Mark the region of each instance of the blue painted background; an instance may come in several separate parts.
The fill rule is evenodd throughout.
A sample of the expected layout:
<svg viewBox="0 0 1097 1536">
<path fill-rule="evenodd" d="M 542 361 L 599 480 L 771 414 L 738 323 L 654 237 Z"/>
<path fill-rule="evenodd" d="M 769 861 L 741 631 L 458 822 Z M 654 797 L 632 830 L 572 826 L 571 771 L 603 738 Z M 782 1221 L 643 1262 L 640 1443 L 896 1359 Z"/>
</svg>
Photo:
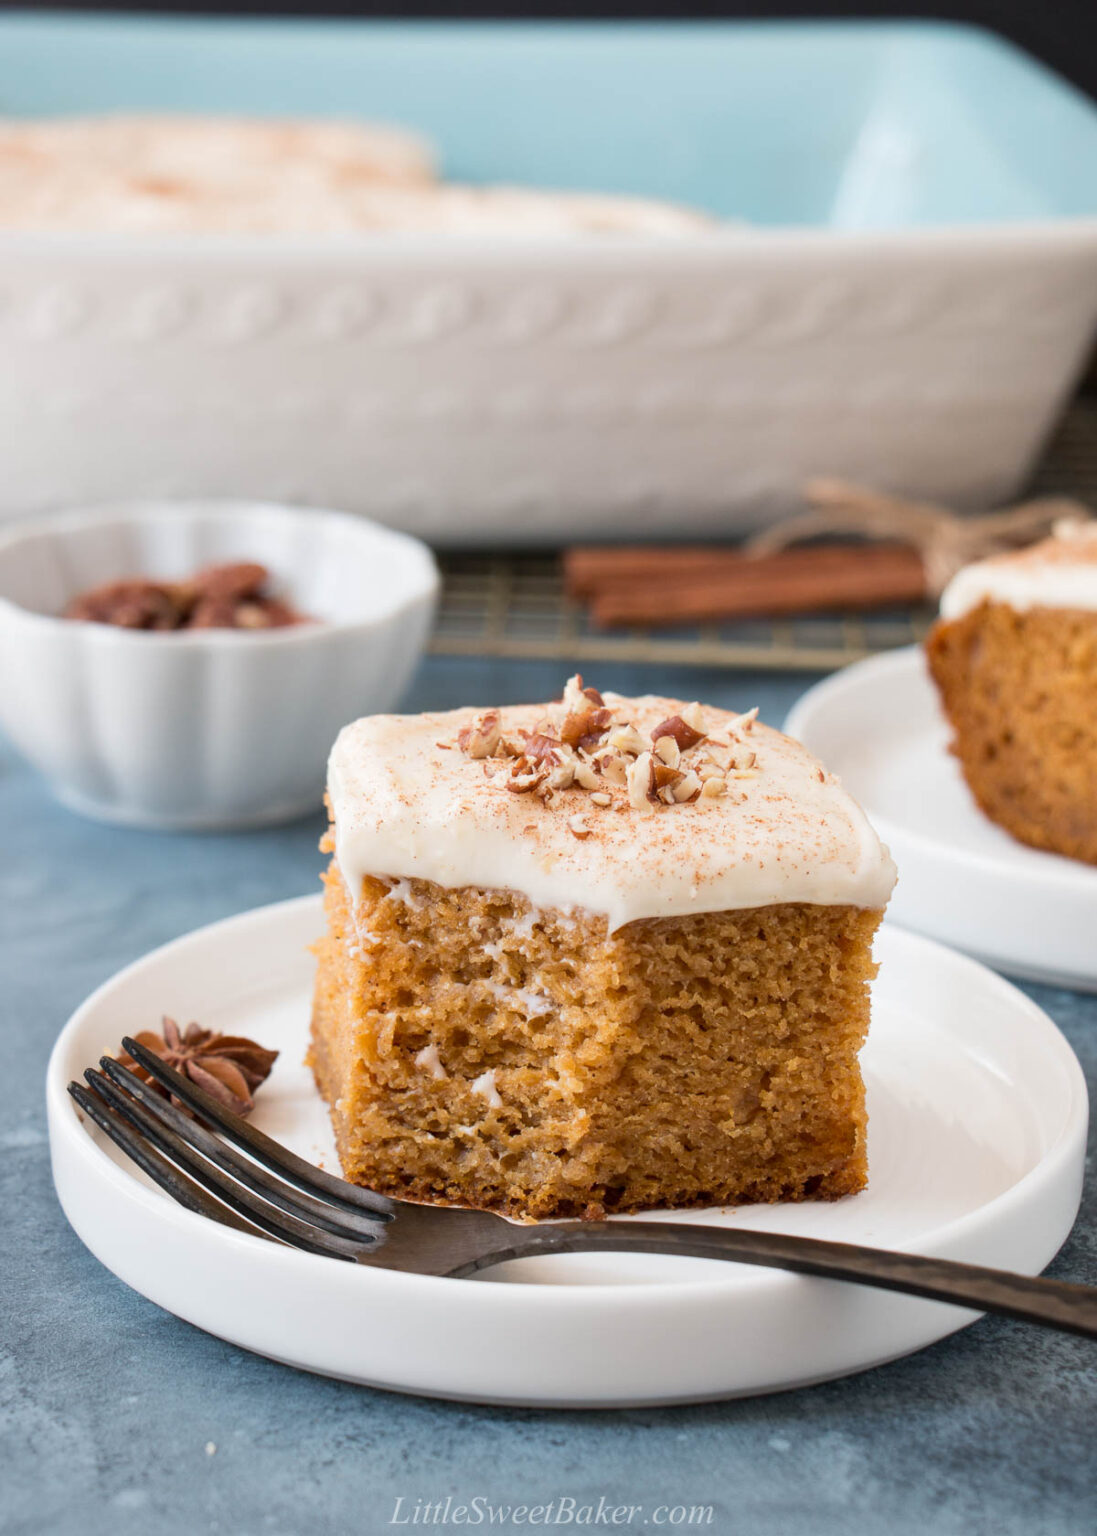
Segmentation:
<svg viewBox="0 0 1097 1536">
<path fill-rule="evenodd" d="M 572 1413 L 480 1407 L 409 1399 L 300 1374 L 201 1333 L 128 1290 L 96 1261 L 67 1226 L 50 1186 L 42 1084 L 55 1032 L 91 988 L 156 944 L 236 911 L 319 888 L 321 815 L 289 826 L 237 835 L 157 835 L 104 827 L 61 810 L 31 771 L 0 742 L 0 1012 L 5 1019 L 5 1092 L 0 1097 L 0 1527 L 5 1536 L 391 1536 L 433 1528 L 390 1525 L 396 1499 L 488 1498 L 538 1504 L 561 1496 L 637 1503 L 711 1503 L 715 1512 L 705 1536 L 1093 1536 L 1097 1491 L 1097 1345 L 991 1317 L 911 1358 L 847 1380 L 772 1397 L 696 1407 Z M 616 664 L 598 669 L 597 685 L 629 693 L 651 689 L 735 709 L 758 704 L 776 724 L 811 678 Z M 561 685 L 558 663 L 428 659 L 404 702 L 409 710 L 548 697 Z M 1097 1089 L 1097 998 L 1026 985 L 1066 1033 Z M 1097 1190 L 1091 1177 L 1077 1227 L 1049 1273 L 1097 1284 Z M 506 1534 L 530 1531 L 509 1521 L 493 1528 Z"/>
</svg>

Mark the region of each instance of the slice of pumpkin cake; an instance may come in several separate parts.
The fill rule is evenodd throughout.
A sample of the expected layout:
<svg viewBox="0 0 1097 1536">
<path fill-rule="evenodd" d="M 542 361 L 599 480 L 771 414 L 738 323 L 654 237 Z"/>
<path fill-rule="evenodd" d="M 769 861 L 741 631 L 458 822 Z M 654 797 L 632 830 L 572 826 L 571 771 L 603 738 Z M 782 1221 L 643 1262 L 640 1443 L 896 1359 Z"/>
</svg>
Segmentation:
<svg viewBox="0 0 1097 1536">
<path fill-rule="evenodd" d="M 1097 862 L 1097 522 L 1060 523 L 1053 536 L 1022 550 L 996 555 L 963 568 L 941 596 L 941 617 L 925 641 L 928 665 L 953 733 L 952 747 L 973 797 L 983 813 L 1022 843 L 1092 864 Z"/>
<path fill-rule="evenodd" d="M 868 1028 L 872 938 L 894 883 L 894 866 L 860 809 L 804 748 L 754 718 L 666 698 L 603 696 L 573 677 L 558 704 L 362 719 L 344 728 L 329 759 L 330 865 L 326 877 L 327 935 L 319 942 L 311 1063 L 331 1112 L 345 1176 L 394 1197 L 485 1207 L 521 1217 L 588 1216 L 653 1207 L 842 1197 L 866 1183 L 864 1088 L 857 1058 Z"/>
</svg>

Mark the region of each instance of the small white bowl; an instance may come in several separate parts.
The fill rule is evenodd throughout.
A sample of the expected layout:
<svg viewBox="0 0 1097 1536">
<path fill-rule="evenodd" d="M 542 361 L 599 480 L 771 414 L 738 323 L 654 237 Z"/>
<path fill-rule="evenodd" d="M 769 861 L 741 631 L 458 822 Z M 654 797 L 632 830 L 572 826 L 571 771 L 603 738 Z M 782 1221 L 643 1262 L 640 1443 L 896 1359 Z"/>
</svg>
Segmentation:
<svg viewBox="0 0 1097 1536">
<path fill-rule="evenodd" d="M 225 829 L 291 819 L 321 804 L 327 753 L 339 728 L 352 717 L 391 708 L 405 687 L 427 641 L 439 579 L 427 546 L 348 513 L 235 501 L 170 504 L 139 502 L 76 510 L 14 526 L 0 534 L 0 724 L 70 808 L 97 818 L 158 829 Z M 136 631 L 59 618 L 68 600 L 85 589 L 126 575 L 180 580 L 208 563 L 255 560 L 270 568 L 275 588 L 316 622 L 267 632 L 216 630 L 169 632 Z"/>
</svg>

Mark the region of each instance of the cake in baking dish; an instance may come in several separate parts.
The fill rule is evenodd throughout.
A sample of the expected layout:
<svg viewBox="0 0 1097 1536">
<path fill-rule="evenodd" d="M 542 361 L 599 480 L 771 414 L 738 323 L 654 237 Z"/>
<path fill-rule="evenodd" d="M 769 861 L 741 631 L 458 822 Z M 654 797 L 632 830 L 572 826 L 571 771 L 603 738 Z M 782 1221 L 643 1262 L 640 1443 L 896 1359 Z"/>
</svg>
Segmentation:
<svg viewBox="0 0 1097 1536">
<path fill-rule="evenodd" d="M 959 572 L 942 595 L 940 619 L 927 638 L 927 661 L 953 732 L 952 747 L 973 796 L 984 813 L 1022 843 L 1097 865 L 1097 523 L 1060 524 L 1053 536 L 1029 548 L 980 561 Z"/>
<path fill-rule="evenodd" d="M 121 233 L 251 232 L 324 229 L 355 196 L 431 187 L 435 178 L 433 150 L 417 136 L 399 129 L 364 123 L 146 114 L 0 120 L 0 228 Z"/>
<path fill-rule="evenodd" d="M 0 228 L 141 234 L 294 233 L 319 236 L 361 232 L 497 235 L 634 234 L 685 235 L 715 227 L 703 214 L 653 200 L 439 183 L 433 148 L 413 132 L 369 123 L 133 114 L 49 119 L 0 119 Z"/>
<path fill-rule="evenodd" d="M 329 1105 L 345 1176 L 393 1196 L 490 1208 L 520 1217 L 587 1216 L 652 1207 L 842 1197 L 866 1183 L 865 1102 L 858 1057 L 868 1027 L 872 940 L 895 879 L 892 862 L 855 802 L 801 745 L 745 716 L 660 697 L 602 696 L 575 677 L 557 704 L 363 719 L 344 728 L 330 757 L 326 933 L 319 943 L 310 1061 Z"/>
</svg>

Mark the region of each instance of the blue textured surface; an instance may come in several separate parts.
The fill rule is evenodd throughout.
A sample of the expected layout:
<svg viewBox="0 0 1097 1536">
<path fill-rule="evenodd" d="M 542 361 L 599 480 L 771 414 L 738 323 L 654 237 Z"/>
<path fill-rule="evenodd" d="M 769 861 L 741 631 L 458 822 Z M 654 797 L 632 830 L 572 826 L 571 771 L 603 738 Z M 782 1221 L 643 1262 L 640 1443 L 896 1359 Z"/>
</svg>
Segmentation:
<svg viewBox="0 0 1097 1536">
<path fill-rule="evenodd" d="M 495 24 L 379 23 L 10 15 L 0 18 L 0 107 L 10 114 L 35 114 L 144 108 L 386 117 L 418 127 L 441 143 L 448 173 L 455 178 L 648 194 L 681 200 L 756 223 L 875 228 L 1097 215 L 1097 109 L 1066 83 L 1004 41 L 978 29 L 927 23 Z"/>
<path fill-rule="evenodd" d="M 162 836 L 115 830 L 76 818 L 55 805 L 27 768 L 0 746 L 0 994 L 6 1055 L 0 1114 L 0 1297 L 0 1529 L 12 1536 L 185 1536 L 208 1531 L 233 1536 L 365 1536 L 390 1530 L 396 1500 L 486 1497 L 504 1504 L 571 1498 L 646 1505 L 712 1504 L 712 1531 L 743 1536 L 1063 1536 L 1093 1532 L 1097 1493 L 1092 1434 L 1097 1417 L 1097 1346 L 990 1318 L 918 1355 L 852 1379 L 775 1397 L 689 1408 L 569 1414 L 460 1406 L 405 1399 L 299 1374 L 201 1334 L 125 1288 L 92 1258 L 64 1222 L 50 1183 L 41 1085 L 55 1033 L 88 991 L 129 960 L 178 934 L 245 908 L 317 888 L 319 819 L 239 836 Z M 432 661 L 424 668 L 407 703 L 414 709 L 551 696 L 561 680 L 555 665 Z M 595 680 L 628 693 L 653 688 L 739 708 L 757 704 L 776 723 L 809 680 L 606 666 Z M 1097 1077 L 1097 999 L 1031 987 L 1075 1045 L 1092 1087 Z M 1097 1198 L 1091 1181 L 1077 1228 L 1050 1272 L 1097 1284 Z"/>
</svg>

